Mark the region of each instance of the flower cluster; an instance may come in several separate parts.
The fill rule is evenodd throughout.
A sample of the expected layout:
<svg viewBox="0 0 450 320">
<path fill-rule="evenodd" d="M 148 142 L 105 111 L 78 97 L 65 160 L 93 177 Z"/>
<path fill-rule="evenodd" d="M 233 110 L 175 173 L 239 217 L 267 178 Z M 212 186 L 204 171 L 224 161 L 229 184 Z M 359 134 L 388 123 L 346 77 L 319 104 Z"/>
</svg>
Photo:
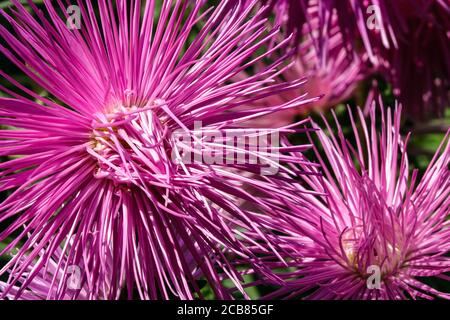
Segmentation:
<svg viewBox="0 0 450 320">
<path fill-rule="evenodd" d="M 79 0 L 69 7 L 60 1 L 27 2 L 12 0 L 9 8 L 1 9 L 2 65 L 0 88 L 0 258 L 0 299 L 112 300 L 117 299 L 204 299 L 208 290 L 216 299 L 249 298 L 246 286 L 273 286 L 272 292 L 261 298 L 367 299 L 450 298 L 450 294 L 424 283 L 423 278 L 448 280 L 450 239 L 450 148 L 448 128 L 425 172 L 412 168 L 407 146 L 411 136 L 402 131 L 402 107 L 410 115 L 441 116 L 448 106 L 448 25 L 450 9 L 443 1 L 422 0 L 414 7 L 408 1 L 248 0 L 224 0 L 211 7 L 207 1 L 101 0 L 95 2 Z M 364 83 L 381 73 L 399 102 L 392 110 L 374 102 L 375 92 Z M 365 110 L 357 109 L 358 122 L 349 106 L 342 125 L 336 112 L 327 110 L 348 100 L 352 106 L 356 98 L 366 103 Z M 317 111 L 325 112 L 321 126 L 313 120 Z M 336 121 L 335 134 L 328 119 L 330 114 Z M 365 21 L 373 8 L 374 21 Z M 432 53 L 421 48 L 436 45 Z"/>
<path fill-rule="evenodd" d="M 358 0 L 354 1 L 346 0 L 341 1 L 329 0 L 267 0 L 266 2 L 275 13 L 278 22 L 285 26 L 286 34 L 294 33 L 296 43 L 302 41 L 305 29 L 317 37 L 316 47 L 321 57 L 327 57 L 329 44 L 336 27 L 344 42 L 343 46 L 349 53 L 347 57 L 350 61 L 354 60 L 353 55 L 359 56 L 370 65 L 368 69 L 371 74 L 380 74 L 392 83 L 394 96 L 403 104 L 408 115 L 416 118 L 425 116 L 430 117 L 434 115 L 442 116 L 445 109 L 450 104 L 450 66 L 448 62 L 450 57 L 449 37 L 450 19 L 450 5 L 444 1 L 436 0 L 419 0 L 415 1 L 403 0 Z M 314 27 L 312 21 L 318 17 L 318 27 Z"/>
<path fill-rule="evenodd" d="M 421 281 L 421 277 L 439 276 L 447 279 L 445 273 L 450 271 L 449 242 L 450 233 L 448 216 L 450 208 L 450 154 L 449 131 L 421 179 L 415 169 L 410 176 L 408 156 L 406 152 L 408 138 L 403 139 L 400 134 L 401 107 L 396 107 L 394 111 L 380 107 L 381 127 L 377 132 L 376 108 L 374 103 L 370 108 L 370 120 L 365 120 L 362 111 L 358 110 L 360 126 L 356 124 L 352 113 L 348 112 L 352 130 L 352 143 L 344 137 L 341 125 L 336 121 L 336 134 L 333 133 L 332 126 L 325 120 L 328 133 L 319 129 L 317 136 L 321 152 L 316 147 L 316 155 L 322 165 L 323 176 L 303 176 L 297 185 L 298 191 L 285 205 L 284 215 L 290 217 L 287 222 L 278 220 L 272 228 L 284 235 L 274 238 L 283 249 L 284 263 L 296 270 L 284 269 L 280 259 L 268 249 L 253 248 L 286 284 L 264 298 L 299 297 L 310 299 L 365 299 L 450 298 L 449 294 L 438 291 Z M 252 239 L 258 238 L 253 234 Z"/>
</svg>

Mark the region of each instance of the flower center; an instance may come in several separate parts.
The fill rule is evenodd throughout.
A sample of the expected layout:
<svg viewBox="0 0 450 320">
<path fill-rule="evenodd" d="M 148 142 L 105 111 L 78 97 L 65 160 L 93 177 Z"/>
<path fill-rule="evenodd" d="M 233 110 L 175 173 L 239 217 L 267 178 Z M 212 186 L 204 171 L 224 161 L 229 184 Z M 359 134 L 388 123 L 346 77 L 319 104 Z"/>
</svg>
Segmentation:
<svg viewBox="0 0 450 320">
<path fill-rule="evenodd" d="M 149 183 L 158 184 L 158 181 L 163 182 L 170 179 L 170 168 L 172 164 L 170 160 L 170 144 L 168 139 L 169 133 L 168 127 L 162 124 L 154 111 L 154 107 L 129 107 L 119 106 L 108 114 L 98 114 L 97 119 L 93 121 L 92 145 L 86 149 L 97 161 L 98 165 L 95 174 L 95 178 L 104 178 L 112 180 L 118 184 L 131 184 L 140 185 Z"/>
<path fill-rule="evenodd" d="M 382 279 L 385 276 L 396 272 L 401 265 L 404 257 L 403 256 L 401 248 L 401 242 L 397 242 L 401 239 L 397 233 L 397 240 L 394 244 L 389 237 L 382 239 L 379 237 L 370 237 L 366 239 L 361 227 L 346 231 L 342 238 L 341 244 L 345 254 L 346 262 L 349 266 L 351 268 L 361 275 L 366 276 L 370 266 L 380 267 Z"/>
</svg>

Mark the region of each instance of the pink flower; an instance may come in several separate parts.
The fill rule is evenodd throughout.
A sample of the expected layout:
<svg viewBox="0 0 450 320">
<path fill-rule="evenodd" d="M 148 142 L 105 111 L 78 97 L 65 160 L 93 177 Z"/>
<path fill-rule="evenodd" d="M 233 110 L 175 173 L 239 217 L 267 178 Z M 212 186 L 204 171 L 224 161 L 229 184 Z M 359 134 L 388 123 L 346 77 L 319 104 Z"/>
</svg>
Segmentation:
<svg viewBox="0 0 450 320">
<path fill-rule="evenodd" d="M 400 134 L 401 107 L 377 113 L 373 104 L 370 110 L 370 118 L 367 122 L 359 109 L 360 128 L 355 122 L 352 113 L 349 113 L 353 134 L 350 140 L 346 139 L 338 121 L 336 131 L 325 121 L 326 131 L 320 130 L 317 134 L 324 153 L 315 150 L 325 176 L 303 175 L 297 186 L 298 194 L 294 192 L 289 200 L 284 200 L 279 212 L 284 218 L 273 222 L 273 228 L 285 234 L 276 239 L 286 262 L 280 262 L 278 257 L 264 250 L 260 251 L 261 259 L 275 272 L 268 279 L 272 281 L 283 280 L 286 284 L 265 298 L 349 299 L 365 299 L 450 298 L 450 294 L 441 292 L 423 282 L 422 278 L 437 277 L 449 280 L 445 273 L 450 271 L 450 232 L 448 216 L 450 212 L 450 154 L 449 131 L 428 168 L 421 178 L 417 170 L 410 171 L 406 149 L 408 137 L 404 140 Z M 381 123 L 376 122 L 377 115 L 381 117 Z"/>
<path fill-rule="evenodd" d="M 274 11 L 278 22 L 285 26 L 286 35 L 293 33 L 297 43 L 303 38 L 305 29 L 318 35 L 316 46 L 320 56 L 327 56 L 327 45 L 336 27 L 344 42 L 343 46 L 351 55 L 355 54 L 366 56 L 373 66 L 373 70 L 381 74 L 392 83 L 394 94 L 404 106 L 408 116 L 417 118 L 443 115 L 444 109 L 450 102 L 449 88 L 450 68 L 449 24 L 450 18 L 450 8 L 448 1 L 436 0 L 341 0 L 266 0 L 270 7 L 268 11 Z M 311 22 L 316 16 L 319 20 L 318 28 L 314 28 Z"/>
<path fill-rule="evenodd" d="M 301 81 L 271 84 L 288 55 L 284 55 L 261 71 L 246 79 L 232 83 L 233 76 L 287 45 L 288 39 L 256 57 L 255 52 L 275 40 L 277 29 L 267 30 L 264 19 L 241 1 L 222 1 L 216 9 L 200 13 L 201 2 L 163 1 L 161 10 L 157 15 L 154 1 L 78 1 L 81 18 L 80 29 L 68 27 L 56 12 L 67 9 L 45 0 L 46 15 L 30 2 L 33 13 L 29 13 L 19 1 L 13 0 L 14 6 L 9 13 L 0 11 L 14 32 L 1 25 L 0 33 L 7 44 L 0 51 L 50 96 L 43 97 L 1 72 L 18 90 L 1 89 L 11 97 L 0 99 L 0 155 L 10 159 L 0 165 L 0 190 L 12 192 L 0 206 L 0 222 L 8 222 L 8 227 L 0 232 L 0 242 L 11 236 L 12 241 L 0 254 L 19 248 L 19 252 L 0 270 L 0 275 L 9 273 L 8 282 L 2 286 L 2 297 L 14 295 L 17 299 L 45 274 L 52 277 L 47 293 L 53 299 L 68 298 L 65 266 L 78 266 L 82 269 L 81 286 L 89 299 L 118 299 L 122 295 L 128 298 L 158 299 L 203 297 L 196 281 L 201 278 L 207 281 L 218 298 L 229 298 L 230 294 L 221 284 L 220 269 L 240 289 L 240 276 L 226 258 L 226 252 L 232 252 L 252 262 L 254 255 L 240 240 L 242 230 L 250 229 L 262 235 L 265 228 L 257 212 L 266 212 L 270 218 L 273 206 L 267 194 L 287 192 L 277 186 L 277 180 L 264 178 L 261 172 L 267 164 L 267 153 L 251 151 L 258 163 L 180 163 L 172 160 L 179 150 L 172 134 L 178 131 L 190 133 L 201 120 L 204 129 L 222 133 L 239 127 L 240 122 L 307 103 L 302 97 L 274 106 L 248 111 L 237 111 L 244 104 L 300 87 Z M 241 187 L 245 185 L 259 189 L 263 196 L 255 197 Z M 243 200 L 253 203 L 252 210 L 241 209 L 236 205 Z M 63 258 L 64 264 L 46 271 L 54 262 L 55 256 Z M 214 143 L 197 140 L 201 151 Z M 200 30 L 193 40 L 189 40 L 194 26 Z M 87 297 L 78 291 L 69 298 Z M 281 164 L 271 163 L 280 171 L 286 171 Z M 240 150 L 248 157 L 250 150 Z"/>
<path fill-rule="evenodd" d="M 331 17 L 330 30 L 324 31 L 320 17 L 315 9 L 310 8 L 308 15 L 308 23 L 302 26 L 299 31 L 302 36 L 298 43 L 291 43 L 295 52 L 294 61 L 277 79 L 278 82 L 302 80 L 306 83 L 296 90 L 292 90 L 268 97 L 249 106 L 251 108 L 258 106 L 274 106 L 284 103 L 302 95 L 309 98 L 320 98 L 298 108 L 291 108 L 263 117 L 255 119 L 250 124 L 254 126 L 265 127 L 277 127 L 292 124 L 296 116 L 302 116 L 313 110 L 326 110 L 350 98 L 357 87 L 370 71 L 365 64 L 367 57 L 348 50 L 346 40 L 340 31 L 337 18 L 335 14 Z M 243 73 L 240 79 L 247 77 L 247 73 Z"/>
</svg>

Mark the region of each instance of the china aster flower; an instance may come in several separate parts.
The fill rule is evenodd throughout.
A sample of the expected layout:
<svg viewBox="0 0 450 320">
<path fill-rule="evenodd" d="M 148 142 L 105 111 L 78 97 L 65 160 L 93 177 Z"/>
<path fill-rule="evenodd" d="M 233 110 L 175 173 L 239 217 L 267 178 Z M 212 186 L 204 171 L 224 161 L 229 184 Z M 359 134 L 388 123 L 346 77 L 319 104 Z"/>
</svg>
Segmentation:
<svg viewBox="0 0 450 320">
<path fill-rule="evenodd" d="M 268 164 L 281 171 L 287 170 L 263 151 L 231 149 L 258 158 L 252 163 L 194 161 L 183 163 L 185 152 L 202 152 L 214 143 L 192 135 L 197 148 L 180 148 L 174 132 L 192 133 L 197 123 L 201 123 L 204 130 L 225 134 L 226 130 L 239 130 L 239 123 L 280 110 L 299 106 L 308 102 L 302 96 L 279 105 L 244 111 L 238 109 L 244 104 L 302 86 L 302 80 L 285 83 L 274 83 L 273 78 L 285 68 L 284 62 L 289 56 L 288 50 L 264 69 L 241 81 L 230 81 L 237 74 L 287 45 L 288 39 L 272 46 L 279 29 L 267 29 L 266 20 L 247 3 L 222 1 L 217 8 L 202 10 L 200 1 L 162 1 L 158 10 L 154 1 L 77 1 L 77 7 L 69 11 L 59 2 L 44 1 L 45 12 L 30 1 L 31 13 L 18 1 L 13 0 L 14 7 L 1 13 L 7 23 L 0 27 L 0 33 L 6 45 L 0 52 L 49 95 L 41 95 L 0 71 L 14 88 L 2 87 L 5 97 L 0 98 L 0 154 L 8 160 L 0 164 L 0 190 L 10 193 L 0 206 L 0 222 L 7 226 L 0 233 L 0 241 L 11 239 L 1 255 L 18 248 L 17 252 L 0 271 L 0 275 L 9 275 L 2 287 L 2 297 L 21 298 L 35 278 L 53 275 L 47 293 L 53 299 L 73 298 L 106 299 L 131 298 L 158 299 L 203 297 L 196 280 L 207 280 L 218 299 L 231 297 L 221 284 L 223 273 L 239 288 L 240 276 L 226 258 L 229 251 L 252 262 L 253 253 L 240 241 L 239 233 L 247 228 L 262 236 L 264 227 L 259 221 L 260 211 L 270 217 L 272 204 L 268 195 L 274 192 L 285 192 L 271 179 L 262 179 L 264 169 Z M 66 271 L 69 266 L 81 267 L 81 292 L 68 293 Z M 257 198 L 240 187 L 244 184 L 258 189 L 263 196 Z M 252 210 L 240 209 L 237 204 L 243 200 L 253 203 Z M 69 12 L 81 13 L 78 27 Z M 254 54 L 269 43 L 271 48 L 258 55 Z M 68 12 L 64 18 L 58 15 L 59 11 Z M 62 259 L 63 263 L 54 264 L 55 259 Z"/>
<path fill-rule="evenodd" d="M 261 258 L 286 284 L 264 298 L 349 299 L 367 299 L 450 298 L 450 294 L 439 291 L 428 284 L 426 279 L 437 277 L 447 281 L 450 268 L 450 227 L 448 217 L 450 213 L 450 154 L 449 131 L 422 177 L 408 166 L 407 141 L 400 134 L 401 107 L 379 112 L 380 124 L 376 119 L 375 103 L 370 110 L 370 119 L 366 120 L 359 109 L 360 129 L 349 112 L 353 135 L 347 140 L 338 121 L 336 131 L 325 121 L 326 129 L 317 132 L 323 152 L 316 151 L 324 176 L 303 176 L 297 185 L 298 193 L 283 201 L 285 208 L 280 205 L 280 218 L 272 227 L 285 234 L 277 238 L 285 260 L 285 265 L 271 254 L 261 250 Z M 261 280 L 249 285 L 265 283 Z"/>
<path fill-rule="evenodd" d="M 388 10 L 392 21 L 396 21 L 395 34 L 398 39 L 396 48 L 390 49 L 382 49 L 380 56 L 383 61 L 380 64 L 380 71 L 387 79 L 393 83 L 393 93 L 407 108 L 408 115 L 419 119 L 432 116 L 443 116 L 446 107 L 450 106 L 450 33 L 450 5 L 444 1 L 431 0 L 412 1 L 391 1 L 386 3 L 393 9 Z"/>
<path fill-rule="evenodd" d="M 296 90 L 282 93 L 268 97 L 263 100 L 255 102 L 251 107 L 277 105 L 291 100 L 298 96 L 314 97 L 321 96 L 320 100 L 299 108 L 290 108 L 252 121 L 251 125 L 265 127 L 271 126 L 276 127 L 291 124 L 297 116 L 303 116 L 312 110 L 326 110 L 350 98 L 358 85 L 371 71 L 366 65 L 367 55 L 361 55 L 354 52 L 350 52 L 345 48 L 346 44 L 337 24 L 336 15 L 332 17 L 333 25 L 329 33 L 324 37 L 320 19 L 315 11 L 309 14 L 308 25 L 304 25 L 302 29 L 302 38 L 299 43 L 295 45 L 295 54 L 292 65 L 283 72 L 277 79 L 280 83 L 302 79 L 306 81 L 305 85 Z M 243 73 L 240 78 L 246 78 L 247 74 Z"/>
<path fill-rule="evenodd" d="M 346 0 L 342 1 L 328 0 L 283 0 L 279 1 L 271 0 L 266 0 L 267 5 L 275 12 L 276 21 L 284 26 L 286 34 L 294 34 L 297 41 L 302 40 L 304 27 L 310 25 L 311 18 L 315 16 L 319 18 L 321 39 L 318 43 L 319 48 L 324 48 L 323 40 L 329 35 L 335 24 L 334 20 L 337 19 L 337 24 L 342 35 L 345 40 L 345 47 L 350 51 L 355 50 L 358 42 L 362 42 L 372 62 L 376 64 L 378 60 L 377 53 L 378 47 L 381 46 L 388 48 L 397 46 L 397 41 L 398 34 L 395 33 L 394 27 L 403 28 L 402 13 L 399 7 L 403 1 L 365 0 L 360 0 L 352 1 Z M 433 0 L 423 0 L 426 1 L 435 1 Z M 310 28 L 312 33 L 314 29 Z"/>
<path fill-rule="evenodd" d="M 363 7 L 370 4 L 368 2 L 360 1 L 356 1 L 312 0 L 264 0 L 263 3 L 268 7 L 266 14 L 274 13 L 275 22 L 283 26 L 286 35 L 293 34 L 294 44 L 301 42 L 304 36 L 304 30 L 305 26 L 310 29 L 311 33 L 318 32 L 321 37 L 320 41 L 316 44 L 321 48 L 325 47 L 322 41 L 328 36 L 328 32 L 333 28 L 334 22 L 334 17 L 338 18 L 338 25 L 342 34 L 345 39 L 346 48 L 351 50 L 353 44 L 355 39 L 362 36 L 366 40 L 368 40 L 368 34 L 366 29 L 359 29 L 363 13 Z M 316 17 L 319 19 L 319 29 L 313 28 L 310 21 Z M 370 42 L 366 43 L 363 43 L 368 45 L 368 49 L 371 53 L 372 49 Z"/>
<path fill-rule="evenodd" d="M 284 26 L 286 36 L 294 33 L 297 44 L 304 36 L 303 31 L 305 27 L 316 33 L 310 22 L 315 15 L 319 18 L 319 34 L 317 48 L 322 55 L 326 50 L 326 44 L 335 27 L 333 16 L 337 18 L 337 25 L 344 41 L 344 46 L 351 55 L 361 52 L 361 47 L 374 67 L 374 71 L 379 72 L 392 83 L 395 96 L 405 106 L 405 110 L 411 117 L 441 116 L 450 99 L 449 91 L 450 87 L 449 40 L 450 6 L 443 0 L 420 0 L 416 1 L 402 0 L 395 1 L 385 0 L 358 0 L 354 1 L 316 0 L 288 0 L 274 1 L 268 0 L 269 7 L 275 12 L 276 20 Z"/>
</svg>

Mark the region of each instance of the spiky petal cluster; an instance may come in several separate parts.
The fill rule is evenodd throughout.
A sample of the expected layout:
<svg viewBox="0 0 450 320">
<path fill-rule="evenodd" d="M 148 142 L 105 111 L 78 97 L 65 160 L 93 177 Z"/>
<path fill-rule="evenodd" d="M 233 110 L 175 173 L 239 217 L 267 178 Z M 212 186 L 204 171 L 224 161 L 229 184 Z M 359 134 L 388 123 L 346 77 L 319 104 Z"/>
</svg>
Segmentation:
<svg viewBox="0 0 450 320">
<path fill-rule="evenodd" d="M 393 23 L 394 34 L 398 38 L 396 48 L 392 49 L 381 48 L 381 55 L 380 69 L 387 79 L 393 83 L 393 94 L 407 107 L 407 111 L 410 116 L 417 118 L 435 116 L 443 116 L 446 107 L 450 105 L 450 5 L 447 1 L 431 0 L 412 1 L 402 1 L 385 1 L 387 6 L 391 7 L 387 12 Z"/>
<path fill-rule="evenodd" d="M 14 5 L 8 12 L 0 11 L 11 29 L 0 26 L 0 33 L 7 44 L 0 51 L 50 96 L 41 96 L 1 72 L 18 90 L 1 89 L 10 98 L 0 98 L 0 155 L 9 159 L 1 164 L 0 189 L 11 193 L 0 206 L 0 222 L 8 224 L 0 234 L 0 241 L 12 239 L 0 255 L 19 247 L 18 251 L 0 271 L 1 275 L 9 274 L 6 284 L 2 285 L 2 295 L 20 298 L 34 278 L 39 279 L 58 259 L 47 293 L 48 299 L 80 298 L 82 291 L 68 295 L 66 277 L 61 275 L 61 267 L 78 266 L 82 269 L 81 285 L 88 299 L 116 299 L 120 297 L 150 299 L 178 297 L 184 299 L 203 297 L 196 282 L 200 277 L 208 282 L 218 298 L 228 298 L 230 293 L 222 287 L 220 273 L 224 272 L 239 288 L 239 275 L 225 258 L 225 249 L 251 261 L 253 255 L 238 239 L 238 232 L 248 229 L 262 235 L 262 226 L 256 213 L 263 210 L 270 215 L 272 203 L 264 197 L 256 198 L 241 188 L 243 184 L 256 187 L 263 194 L 284 191 L 270 180 L 257 178 L 265 164 L 209 164 L 202 162 L 186 164 L 171 161 L 175 146 L 171 133 L 179 130 L 189 132 L 199 120 L 206 129 L 222 132 L 244 120 L 305 103 L 302 97 L 278 106 L 263 107 L 251 112 L 233 111 L 246 103 L 299 87 L 302 81 L 270 85 L 289 53 L 282 55 L 265 69 L 242 81 L 230 82 L 233 77 L 285 45 L 288 40 L 255 57 L 255 52 L 277 37 L 277 29 L 267 30 L 266 21 L 252 11 L 253 4 L 224 1 L 216 8 L 201 13 L 201 1 L 161 1 L 161 10 L 155 10 L 155 1 L 76 1 L 82 17 L 80 28 L 69 28 L 58 12 L 67 12 L 62 2 L 44 1 L 45 13 L 30 1 L 31 13 L 18 1 L 12 0 Z M 252 210 L 241 209 L 236 205 L 242 199 L 253 202 Z M 194 28 L 200 29 L 194 39 L 190 38 Z M 202 150 L 204 141 L 196 140 Z M 258 158 L 265 158 L 264 154 L 256 154 Z"/>
<path fill-rule="evenodd" d="M 410 179 L 406 143 L 400 135 L 400 108 L 381 112 L 381 129 L 377 129 L 375 105 L 370 108 L 370 120 L 366 121 L 359 110 L 360 132 L 350 112 L 349 116 L 354 135 L 347 141 L 341 127 L 337 121 L 337 134 L 326 121 L 328 132 L 320 130 L 317 135 L 324 153 L 316 152 L 325 176 L 303 176 L 297 187 L 299 195 L 289 199 L 280 215 L 284 216 L 274 228 L 286 234 L 278 239 L 287 264 L 281 263 L 278 259 L 261 251 L 262 258 L 286 284 L 265 298 L 350 299 L 365 299 L 450 298 L 450 294 L 441 292 L 426 284 L 424 278 L 432 277 L 449 278 L 444 274 L 450 271 L 450 227 L 448 217 L 450 210 L 450 154 L 449 131 L 426 171 L 420 180 L 418 170 L 413 170 Z"/>
<path fill-rule="evenodd" d="M 308 23 L 301 28 L 301 40 L 294 45 L 296 54 L 292 66 L 282 73 L 277 79 L 281 83 L 285 81 L 293 81 L 305 78 L 306 84 L 298 90 L 285 92 L 279 95 L 271 96 L 256 103 L 264 106 L 277 105 L 287 102 L 300 95 L 311 97 L 321 96 L 321 99 L 306 107 L 287 109 L 268 116 L 256 119 L 252 124 L 264 127 L 286 125 L 292 123 L 296 116 L 304 114 L 312 110 L 321 110 L 330 108 L 342 102 L 351 97 L 357 86 L 370 72 L 364 61 L 368 59 L 366 54 L 360 55 L 354 51 L 350 52 L 346 48 L 347 43 L 339 29 L 336 13 L 331 18 L 331 25 L 330 30 L 323 28 L 321 19 L 316 10 L 309 8 Z"/>
<path fill-rule="evenodd" d="M 61 248 L 57 248 L 53 254 L 48 260 L 45 268 L 40 268 L 36 276 L 31 279 L 27 275 L 33 271 L 33 268 L 40 263 L 36 262 L 27 265 L 27 269 L 15 286 L 10 286 L 7 282 L 0 281 L 0 291 L 5 292 L 4 299 L 12 300 L 18 297 L 22 300 L 45 300 L 50 298 L 59 296 L 58 290 L 61 290 L 60 285 L 66 283 L 67 285 L 64 295 L 60 295 L 60 299 L 69 300 L 76 298 L 79 300 L 88 300 L 89 294 L 87 283 L 82 288 L 80 283 L 81 277 L 81 268 L 77 266 L 66 265 L 67 260 L 63 256 Z M 25 263 L 28 256 L 24 255 L 21 261 Z M 104 291 L 108 291 L 108 284 L 104 283 Z M 101 293 L 98 298 L 105 298 Z"/>
<path fill-rule="evenodd" d="M 298 42 L 302 38 L 305 26 L 313 32 L 318 32 L 309 25 L 313 16 L 318 15 L 320 23 L 317 47 L 322 56 L 326 51 L 327 39 L 332 35 L 334 26 L 332 16 L 337 16 L 337 25 L 345 43 L 344 47 L 350 52 L 359 51 L 361 42 L 369 60 L 393 85 L 395 95 L 405 106 L 409 116 L 418 117 L 434 115 L 442 115 L 444 108 L 449 104 L 450 52 L 448 31 L 450 27 L 450 7 L 446 1 L 436 0 L 420 0 L 416 1 L 402 0 L 395 1 L 387 0 L 345 0 L 341 1 L 331 0 L 289 0 L 273 1 L 267 1 L 274 8 L 279 22 L 285 24 L 286 34 L 295 33 Z"/>
</svg>

